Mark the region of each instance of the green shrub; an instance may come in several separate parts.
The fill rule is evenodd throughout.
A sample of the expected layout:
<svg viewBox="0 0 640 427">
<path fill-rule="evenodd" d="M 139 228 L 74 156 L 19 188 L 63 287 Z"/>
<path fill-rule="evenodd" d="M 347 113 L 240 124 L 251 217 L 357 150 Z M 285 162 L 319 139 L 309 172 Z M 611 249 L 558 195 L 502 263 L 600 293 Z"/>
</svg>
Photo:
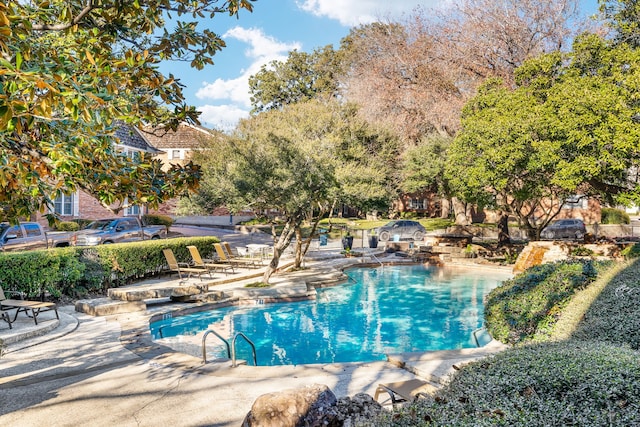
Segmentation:
<svg viewBox="0 0 640 427">
<path fill-rule="evenodd" d="M 62 221 L 55 224 L 55 228 L 53 228 L 57 231 L 76 231 L 80 228 L 78 223 L 73 221 Z"/>
<path fill-rule="evenodd" d="M 640 244 L 636 242 L 636 244 L 631 245 L 624 248 L 620 253 L 622 256 L 628 259 L 636 258 L 640 257 Z"/>
<path fill-rule="evenodd" d="M 0 253 L 0 282 L 5 290 L 15 291 L 24 293 L 28 299 L 39 299 L 44 292 L 49 292 L 56 297 L 61 294 L 57 286 L 61 279 L 61 272 L 60 268 L 61 260 L 53 251 L 47 250 L 35 250 L 26 252 Z"/>
<path fill-rule="evenodd" d="M 597 275 L 595 260 L 574 260 L 536 266 L 529 269 L 512 279 L 505 282 L 489 294 L 485 308 L 485 319 L 488 331 L 496 339 L 502 342 L 514 344 L 522 341 L 543 338 L 550 333 L 561 310 L 567 303 L 575 291 L 585 287 L 594 280 Z"/>
<path fill-rule="evenodd" d="M 47 291 L 54 299 L 64 295 L 76 298 L 91 292 L 100 292 L 109 287 L 115 287 L 127 284 L 149 277 L 158 276 L 165 271 L 166 261 L 162 252 L 163 248 L 167 247 L 172 249 L 179 261 L 192 261 L 186 245 L 194 245 L 198 248 L 203 257 L 212 257 L 214 253 L 213 243 L 220 241 L 214 237 L 191 237 L 187 238 L 156 240 L 90 247 L 73 247 L 34 251 L 0 253 L 0 282 L 4 289 L 25 293 L 28 298 L 38 298 Z"/>
<path fill-rule="evenodd" d="M 162 225 L 166 227 L 167 231 L 173 225 L 174 221 L 170 216 L 157 214 L 147 214 L 142 216 L 142 220 L 143 224 L 148 225 Z"/>
<path fill-rule="evenodd" d="M 417 219 L 419 216 L 417 212 L 407 211 L 402 211 L 404 212 L 400 212 L 400 218 L 405 219 Z"/>
<path fill-rule="evenodd" d="M 636 350 L 640 350 L 640 327 L 637 326 L 640 314 L 640 260 L 636 260 L 612 277 L 610 281 L 589 307 L 577 329 L 573 334 L 574 338 L 586 340 L 592 339 L 630 347 Z"/>
<path fill-rule="evenodd" d="M 577 245 L 579 246 L 572 247 L 568 253 L 572 256 L 592 256 L 594 255 L 594 251 L 581 245 Z"/>
<path fill-rule="evenodd" d="M 601 224 L 630 224 L 630 219 L 629 215 L 625 212 L 621 210 L 613 208 L 601 208 Z"/>
<path fill-rule="evenodd" d="M 450 383 L 437 392 L 436 396 L 423 399 L 371 421 L 371 426 L 606 426 L 623 426 L 640 425 L 640 413 L 637 403 L 640 399 L 640 359 L 637 352 L 626 348 L 591 342 L 570 341 L 562 343 L 551 343 L 531 345 L 505 351 L 495 356 L 467 365 L 453 377 Z"/>
</svg>

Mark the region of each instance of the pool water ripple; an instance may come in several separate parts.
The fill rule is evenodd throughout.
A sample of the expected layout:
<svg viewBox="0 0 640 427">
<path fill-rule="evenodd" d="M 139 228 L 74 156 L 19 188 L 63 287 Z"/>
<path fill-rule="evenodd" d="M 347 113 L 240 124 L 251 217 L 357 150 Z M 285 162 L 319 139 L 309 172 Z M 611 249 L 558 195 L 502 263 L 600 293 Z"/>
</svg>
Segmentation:
<svg viewBox="0 0 640 427">
<path fill-rule="evenodd" d="M 385 360 L 388 353 L 418 352 L 476 347 L 473 332 L 483 325 L 484 297 L 502 281 L 510 277 L 507 273 L 481 270 L 461 270 L 419 265 L 406 266 L 386 266 L 382 268 L 355 268 L 344 271 L 353 279 L 342 285 L 317 290 L 317 299 L 308 301 L 222 308 L 155 322 L 150 325 L 152 338 L 167 341 L 192 338 L 192 348 L 199 348 L 199 338 L 208 327 L 225 337 L 232 337 L 237 331 L 245 334 L 256 344 L 258 365 L 288 365 Z M 215 339 L 207 340 L 208 359 L 225 356 L 225 345 Z M 241 359 L 252 360 L 249 345 L 239 340 L 237 344 L 237 356 Z"/>
</svg>

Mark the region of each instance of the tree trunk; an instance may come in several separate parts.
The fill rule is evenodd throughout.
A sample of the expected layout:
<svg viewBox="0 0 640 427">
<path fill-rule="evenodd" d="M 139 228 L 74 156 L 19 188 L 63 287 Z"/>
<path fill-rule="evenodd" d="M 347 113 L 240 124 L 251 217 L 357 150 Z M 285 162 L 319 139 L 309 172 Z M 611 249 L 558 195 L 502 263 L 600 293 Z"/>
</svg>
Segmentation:
<svg viewBox="0 0 640 427">
<path fill-rule="evenodd" d="M 297 226 L 295 219 L 289 219 L 286 224 L 280 236 L 274 245 L 274 252 L 273 257 L 266 269 L 262 281 L 265 283 L 269 283 L 270 278 L 275 271 L 277 271 L 280 258 L 290 243 Z M 271 233 L 275 235 L 275 230 Z M 273 230 L 276 227 L 272 227 Z"/>
<path fill-rule="evenodd" d="M 445 219 L 450 217 L 451 213 L 451 201 L 447 198 L 442 198 L 441 201 L 441 207 L 440 218 Z"/>
<path fill-rule="evenodd" d="M 296 240 L 295 247 L 294 264 L 293 269 L 298 269 L 302 266 L 303 252 L 302 248 L 304 241 L 303 243 L 302 233 L 300 227 L 296 227 L 295 232 Z"/>
<path fill-rule="evenodd" d="M 467 215 L 467 208 L 466 204 L 459 199 L 455 197 L 452 200 L 452 205 L 454 210 L 455 218 L 455 225 L 469 225 L 471 222 Z"/>
<path fill-rule="evenodd" d="M 510 244 L 511 243 L 509 230 L 508 226 L 508 222 L 509 214 L 502 212 L 500 212 L 500 216 L 498 220 L 497 226 L 498 230 L 498 247 L 502 247 Z"/>
</svg>

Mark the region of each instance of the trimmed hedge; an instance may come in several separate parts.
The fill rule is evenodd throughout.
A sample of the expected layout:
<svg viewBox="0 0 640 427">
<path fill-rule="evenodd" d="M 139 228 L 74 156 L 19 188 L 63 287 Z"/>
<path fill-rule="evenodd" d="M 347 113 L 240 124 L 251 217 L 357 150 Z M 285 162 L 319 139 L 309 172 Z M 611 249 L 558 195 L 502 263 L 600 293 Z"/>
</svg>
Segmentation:
<svg viewBox="0 0 640 427">
<path fill-rule="evenodd" d="M 423 399 L 371 421 L 371 426 L 519 426 L 525 427 L 540 426 L 623 426 L 640 425 L 640 358 L 637 352 L 630 349 L 596 342 L 568 341 L 570 342 L 535 344 L 509 350 L 466 366 L 444 387 L 434 397 Z"/>
<path fill-rule="evenodd" d="M 563 334 L 553 333 L 548 342 L 523 344 L 466 366 L 452 377 L 450 382 L 432 397 L 420 400 L 371 420 L 369 426 L 512 426 L 516 427 L 543 426 L 623 426 L 640 425 L 640 331 L 637 320 L 640 316 L 640 259 L 600 269 L 596 281 L 570 298 L 567 304 L 562 304 L 560 321 L 567 323 Z M 507 288 L 514 289 L 515 282 L 525 288 L 539 291 L 559 275 L 555 270 L 566 272 L 568 263 L 555 263 L 541 269 L 532 269 L 512 280 Z M 505 300 L 513 297 L 522 301 L 515 306 L 523 306 L 526 293 L 514 290 L 512 294 L 502 293 Z M 549 300 L 555 299 L 553 289 L 549 288 Z M 573 276 L 579 276 L 579 271 L 573 271 Z"/>
<path fill-rule="evenodd" d="M 574 339 L 602 341 L 623 346 L 628 346 L 635 350 L 640 350 L 640 261 L 636 258 L 629 266 L 618 272 L 601 292 L 585 313 L 577 329 L 572 335 Z"/>
<path fill-rule="evenodd" d="M 604 264 L 591 260 L 571 260 L 556 263 L 539 265 L 531 268 L 512 279 L 505 282 L 489 294 L 485 306 L 485 320 L 489 333 L 496 339 L 502 342 L 513 344 L 524 341 L 545 339 L 551 331 L 562 309 L 576 291 L 585 287 L 597 277 L 597 265 L 601 268 Z"/>
<path fill-rule="evenodd" d="M 179 261 L 190 262 L 191 258 L 186 246 L 193 245 L 197 247 L 203 257 L 212 257 L 214 253 L 213 243 L 220 241 L 215 237 L 190 237 L 87 247 L 72 247 L 33 251 L 0 253 L 0 283 L 5 290 L 24 292 L 30 298 L 40 298 L 43 293 L 48 292 L 55 298 L 63 296 L 78 297 L 93 292 L 101 292 L 110 287 L 117 287 L 150 277 L 158 276 L 165 271 L 166 261 L 162 252 L 162 248 L 171 248 Z"/>
<path fill-rule="evenodd" d="M 174 221 L 170 216 L 157 214 L 146 214 L 142 216 L 142 221 L 144 225 L 162 225 L 166 227 L 167 231 L 173 225 Z"/>
</svg>

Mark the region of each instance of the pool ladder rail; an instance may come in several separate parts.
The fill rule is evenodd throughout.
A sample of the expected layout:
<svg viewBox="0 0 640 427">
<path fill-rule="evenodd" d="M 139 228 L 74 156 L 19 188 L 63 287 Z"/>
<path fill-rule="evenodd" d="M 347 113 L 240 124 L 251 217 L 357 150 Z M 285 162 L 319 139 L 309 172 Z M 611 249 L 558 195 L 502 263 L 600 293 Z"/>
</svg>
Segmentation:
<svg viewBox="0 0 640 427">
<path fill-rule="evenodd" d="M 229 341 L 213 330 L 208 329 L 203 336 L 202 341 L 202 355 L 203 363 L 206 364 L 207 362 L 206 351 L 206 340 L 209 334 L 213 334 L 218 338 L 225 343 L 227 351 L 227 356 L 231 359 L 232 363 L 232 367 L 237 367 L 236 350 L 236 342 L 238 337 L 242 338 L 251 346 L 254 366 L 257 366 L 257 361 L 256 348 L 253 342 L 242 332 L 238 332 L 234 335 L 230 345 Z"/>
</svg>

